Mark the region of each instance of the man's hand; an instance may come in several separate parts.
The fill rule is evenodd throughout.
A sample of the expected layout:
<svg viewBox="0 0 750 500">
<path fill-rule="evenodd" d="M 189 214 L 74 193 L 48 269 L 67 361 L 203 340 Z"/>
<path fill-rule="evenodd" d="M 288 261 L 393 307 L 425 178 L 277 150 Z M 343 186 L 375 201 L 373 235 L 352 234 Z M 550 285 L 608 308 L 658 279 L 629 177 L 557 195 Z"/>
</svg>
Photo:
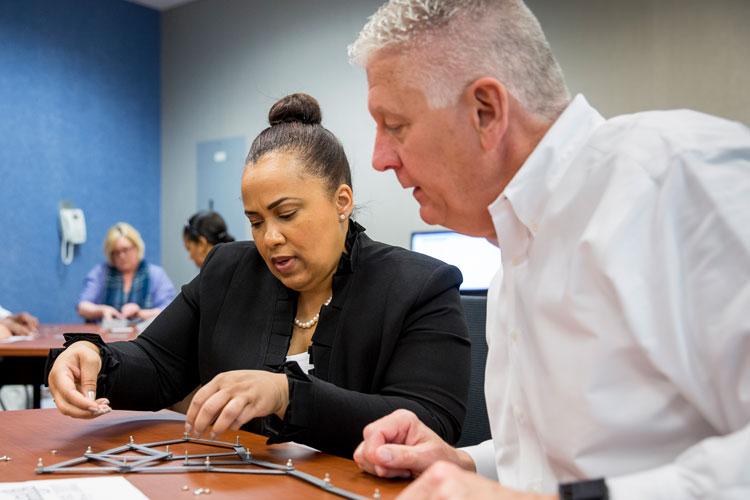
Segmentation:
<svg viewBox="0 0 750 500">
<path fill-rule="evenodd" d="M 283 419 L 289 401 L 288 382 L 286 375 L 282 373 L 274 373 L 261 370 L 236 370 L 219 374 L 197 391 L 193 398 L 187 413 L 185 430 L 200 436 L 213 423 L 211 434 L 212 438 L 228 429 L 237 430 L 244 424 L 254 418 L 275 414 Z"/>
<path fill-rule="evenodd" d="M 37 318 L 27 312 L 22 312 L 10 316 L 9 318 L 15 322 L 26 327 L 33 332 L 36 332 L 39 322 Z"/>
<path fill-rule="evenodd" d="M 449 461 L 471 471 L 475 470 L 474 462 L 468 454 L 449 445 L 418 419 L 414 413 L 400 409 L 368 425 L 363 432 L 364 440 L 355 451 L 353 458 L 360 468 L 372 474 L 382 477 L 409 477 L 418 475 L 438 460 Z"/>
<path fill-rule="evenodd" d="M 492 481 L 447 462 L 437 462 L 401 493 L 397 499 L 402 500 L 458 500 L 462 499 L 483 500 L 558 500 L 558 495 L 544 495 L 519 492 L 505 488 L 496 482 Z"/>
<path fill-rule="evenodd" d="M 104 398 L 95 399 L 97 378 L 101 367 L 101 359 L 98 348 L 95 344 L 85 341 L 79 341 L 69 347 L 59 355 L 50 371 L 48 379 L 49 389 L 60 412 L 66 415 L 78 418 L 92 418 L 111 411 L 108 400 Z"/>
<path fill-rule="evenodd" d="M 0 319 L 0 339 L 2 339 L 7 338 L 12 336 L 12 333 L 10 329 L 4 325 L 2 321 Z"/>
<path fill-rule="evenodd" d="M 10 332 L 10 335 L 19 336 L 26 336 L 31 335 L 35 332 L 24 324 L 14 321 L 11 316 L 2 320 L 0 320 L 0 324 L 3 328 L 2 332 Z M 1 332 L 0 336 L 2 336 Z"/>
</svg>

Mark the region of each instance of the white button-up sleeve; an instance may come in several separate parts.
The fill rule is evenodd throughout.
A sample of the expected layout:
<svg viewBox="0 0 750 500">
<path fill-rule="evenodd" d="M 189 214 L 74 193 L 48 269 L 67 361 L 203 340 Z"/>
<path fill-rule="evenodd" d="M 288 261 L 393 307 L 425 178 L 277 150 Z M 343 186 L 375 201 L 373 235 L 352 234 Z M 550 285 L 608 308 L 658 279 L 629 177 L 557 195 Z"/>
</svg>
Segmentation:
<svg viewBox="0 0 750 500">
<path fill-rule="evenodd" d="M 647 500 L 671 500 L 675 499 L 688 500 L 709 499 L 744 500 L 750 497 L 750 425 L 741 430 L 726 436 L 709 438 L 691 447 L 673 463 L 662 467 L 624 476 L 607 479 L 610 500 L 642 499 Z"/>
<path fill-rule="evenodd" d="M 0 307 L 0 319 L 4 319 L 12 315 L 12 313 L 1 306 Z"/>
<path fill-rule="evenodd" d="M 649 255 L 634 255 L 629 258 L 641 261 L 644 276 L 637 278 L 649 283 L 640 294 L 620 294 L 631 323 L 640 325 L 634 329 L 653 364 L 703 416 L 715 432 L 690 446 L 671 463 L 652 469 L 607 479 L 612 500 L 639 499 L 649 500 L 674 499 L 748 499 L 750 494 L 750 229 L 750 155 L 747 151 L 723 148 L 714 152 L 690 151 L 672 158 L 680 165 L 672 165 L 649 204 L 653 203 L 647 226 L 654 241 Z M 615 277 L 615 283 L 624 284 L 627 279 Z"/>
<path fill-rule="evenodd" d="M 461 448 L 461 450 L 469 454 L 474 461 L 477 473 L 484 477 L 494 480 L 498 480 L 498 477 L 495 460 L 495 452 L 494 445 L 492 440 L 487 440 L 477 445 Z"/>
</svg>

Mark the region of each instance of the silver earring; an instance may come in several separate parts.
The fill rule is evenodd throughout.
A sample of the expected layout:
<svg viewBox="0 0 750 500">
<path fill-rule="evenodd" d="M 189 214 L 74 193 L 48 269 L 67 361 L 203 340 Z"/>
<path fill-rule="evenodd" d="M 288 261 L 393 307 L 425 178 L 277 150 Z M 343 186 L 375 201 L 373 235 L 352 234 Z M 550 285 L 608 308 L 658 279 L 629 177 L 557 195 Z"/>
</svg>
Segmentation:
<svg viewBox="0 0 750 500">
<path fill-rule="evenodd" d="M 346 219 L 346 215 L 342 213 L 343 214 L 339 214 L 339 219 L 340 221 L 344 221 Z"/>
</svg>

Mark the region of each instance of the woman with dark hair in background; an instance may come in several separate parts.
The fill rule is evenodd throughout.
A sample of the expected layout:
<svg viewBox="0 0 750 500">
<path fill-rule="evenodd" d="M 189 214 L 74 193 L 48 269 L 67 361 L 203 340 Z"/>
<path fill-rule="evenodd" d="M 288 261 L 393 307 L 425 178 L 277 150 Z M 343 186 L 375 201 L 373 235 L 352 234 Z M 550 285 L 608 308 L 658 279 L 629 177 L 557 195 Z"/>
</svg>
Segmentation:
<svg viewBox="0 0 750 500">
<path fill-rule="evenodd" d="M 214 246 L 220 243 L 228 243 L 236 240 L 229 234 L 226 223 L 219 213 L 211 211 L 200 211 L 190 217 L 183 230 L 183 239 L 184 245 L 189 254 L 189 257 L 199 268 L 203 266 L 205 258 Z"/>
<path fill-rule="evenodd" d="M 424 255 L 370 240 L 360 225 L 350 219 L 353 207 L 351 172 L 342 146 L 333 134 L 322 126 L 320 110 L 313 97 L 298 93 L 279 100 L 270 110 L 268 127 L 253 142 L 242 178 L 242 199 L 254 240 L 219 245 L 210 253 L 199 274 L 141 336 L 132 341 L 104 344 L 98 336 L 78 334 L 66 337 L 66 351 L 51 351 L 49 386 L 61 413 L 87 419 L 113 408 L 156 410 L 175 404 L 200 384 L 187 413 L 186 432 L 218 434 L 238 427 L 271 436 L 270 443 L 293 440 L 330 453 L 351 456 L 367 424 L 399 408 L 409 409 L 446 441 L 455 442 L 460 436 L 468 393 L 470 345 L 459 299 L 460 270 Z"/>
</svg>

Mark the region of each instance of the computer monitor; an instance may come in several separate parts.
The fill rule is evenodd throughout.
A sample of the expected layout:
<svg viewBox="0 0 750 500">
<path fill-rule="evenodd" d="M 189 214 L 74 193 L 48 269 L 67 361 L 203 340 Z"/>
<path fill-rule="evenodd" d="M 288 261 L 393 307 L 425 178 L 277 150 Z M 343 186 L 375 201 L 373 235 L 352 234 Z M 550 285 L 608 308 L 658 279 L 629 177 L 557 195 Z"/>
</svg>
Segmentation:
<svg viewBox="0 0 750 500">
<path fill-rule="evenodd" d="M 463 282 L 460 287 L 461 293 L 486 293 L 492 279 L 501 265 L 500 249 L 483 238 L 467 236 L 450 231 L 439 231 L 435 232 L 413 232 L 411 238 L 411 250 L 428 255 L 458 267 L 463 275 Z"/>
</svg>

